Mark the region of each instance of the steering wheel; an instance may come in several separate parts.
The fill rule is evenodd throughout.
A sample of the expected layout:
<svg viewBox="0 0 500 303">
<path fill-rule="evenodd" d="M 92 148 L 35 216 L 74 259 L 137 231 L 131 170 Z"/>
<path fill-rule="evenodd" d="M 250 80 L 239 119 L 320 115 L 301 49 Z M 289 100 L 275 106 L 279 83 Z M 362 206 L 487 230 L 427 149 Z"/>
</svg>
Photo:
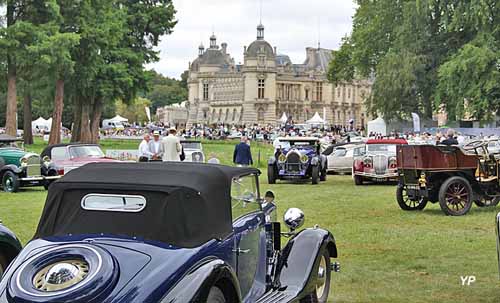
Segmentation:
<svg viewBox="0 0 500 303">
<path fill-rule="evenodd" d="M 462 148 L 467 151 L 472 150 L 474 150 L 483 146 L 487 145 L 487 142 L 482 140 L 474 140 L 476 141 L 472 141 L 464 145 Z"/>
</svg>

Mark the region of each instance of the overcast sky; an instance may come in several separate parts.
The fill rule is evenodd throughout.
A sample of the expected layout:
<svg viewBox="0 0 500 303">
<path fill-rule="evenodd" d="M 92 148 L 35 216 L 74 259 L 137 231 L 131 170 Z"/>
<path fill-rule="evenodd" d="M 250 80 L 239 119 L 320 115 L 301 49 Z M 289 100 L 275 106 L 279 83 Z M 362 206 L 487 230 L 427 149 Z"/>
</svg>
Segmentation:
<svg viewBox="0 0 500 303">
<path fill-rule="evenodd" d="M 160 53 L 160 61 L 147 67 L 152 68 L 166 76 L 179 78 L 181 73 L 188 68 L 188 63 L 197 57 L 198 47 L 201 41 L 207 48 L 212 29 L 217 37 L 218 46 L 223 42 L 228 43 L 228 51 L 238 64 L 243 61 L 243 47 L 248 45 L 256 39 L 256 27 L 259 23 L 260 7 L 260 1 L 262 1 L 262 22 L 265 27 L 265 38 L 272 46 L 276 46 L 279 54 L 285 54 L 289 55 L 293 63 L 302 63 L 305 59 L 305 47 L 310 46 L 317 46 L 319 36 L 322 48 L 338 49 L 342 37 L 351 32 L 351 19 L 354 13 L 355 5 L 352 0 L 173 0 L 177 12 L 176 16 L 178 22 L 172 34 L 164 37 L 159 47 Z"/>
</svg>

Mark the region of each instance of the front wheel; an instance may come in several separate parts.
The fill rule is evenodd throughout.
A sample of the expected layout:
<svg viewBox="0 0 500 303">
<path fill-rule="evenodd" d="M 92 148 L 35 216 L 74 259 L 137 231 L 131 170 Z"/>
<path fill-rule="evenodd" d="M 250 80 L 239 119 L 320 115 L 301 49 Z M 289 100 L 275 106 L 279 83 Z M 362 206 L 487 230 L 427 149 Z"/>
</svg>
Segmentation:
<svg viewBox="0 0 500 303">
<path fill-rule="evenodd" d="M 401 209 L 408 211 L 421 210 L 423 210 L 427 204 L 428 200 L 424 197 L 420 197 L 416 198 L 419 200 L 410 199 L 404 186 L 399 185 L 397 188 L 396 194 L 398 205 L 399 205 Z"/>
<path fill-rule="evenodd" d="M 485 197 L 481 197 L 479 200 L 475 200 L 474 203 L 479 207 L 493 207 L 497 206 L 500 201 L 500 198 L 497 197 L 493 198 L 490 199 Z"/>
<path fill-rule="evenodd" d="M 355 185 L 363 185 L 363 177 L 358 175 L 353 175 L 353 177 Z"/>
<path fill-rule="evenodd" d="M 222 291 L 219 287 L 215 286 L 213 286 L 212 288 L 211 286 L 207 299 L 206 303 L 226 303 L 226 300 L 224 295 Z"/>
<path fill-rule="evenodd" d="M 272 165 L 268 165 L 268 171 L 267 169 L 268 179 L 268 183 L 271 184 L 275 184 L 276 182 L 276 171 L 274 166 Z"/>
<path fill-rule="evenodd" d="M 316 285 L 314 291 L 305 298 L 300 301 L 302 302 L 310 302 L 327 303 L 330 289 L 331 275 L 331 265 L 330 256 L 328 250 L 325 248 L 321 254 L 318 267 L 316 273 Z"/>
<path fill-rule="evenodd" d="M 472 189 L 469 183 L 465 178 L 456 176 L 448 179 L 441 185 L 439 192 L 439 203 L 442 210 L 446 215 L 457 216 L 465 215 L 470 209 L 472 205 Z"/>
<path fill-rule="evenodd" d="M 312 169 L 312 184 L 318 184 L 319 176 L 320 172 L 319 171 L 319 167 L 317 166 L 313 166 Z"/>
<path fill-rule="evenodd" d="M 19 190 L 20 184 L 19 177 L 11 171 L 6 171 L 3 176 L 2 179 L 2 186 L 4 191 L 7 192 L 16 192 Z"/>
</svg>

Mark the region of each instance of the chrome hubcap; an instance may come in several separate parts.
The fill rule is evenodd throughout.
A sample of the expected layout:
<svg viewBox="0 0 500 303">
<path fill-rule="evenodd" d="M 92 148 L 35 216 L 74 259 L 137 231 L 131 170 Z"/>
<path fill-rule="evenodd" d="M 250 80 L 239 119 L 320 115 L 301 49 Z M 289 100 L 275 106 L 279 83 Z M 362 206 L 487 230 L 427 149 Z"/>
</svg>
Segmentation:
<svg viewBox="0 0 500 303">
<path fill-rule="evenodd" d="M 74 285 L 85 279 L 89 271 L 89 265 L 84 260 L 68 260 L 47 266 L 38 272 L 33 279 L 33 285 L 38 290 L 48 292 L 64 289 Z"/>
<path fill-rule="evenodd" d="M 324 256 L 322 256 L 319 266 L 318 271 L 317 283 L 316 288 L 316 292 L 317 298 L 321 298 L 323 295 L 325 291 L 326 286 L 327 268 L 327 264 L 326 260 Z"/>
</svg>

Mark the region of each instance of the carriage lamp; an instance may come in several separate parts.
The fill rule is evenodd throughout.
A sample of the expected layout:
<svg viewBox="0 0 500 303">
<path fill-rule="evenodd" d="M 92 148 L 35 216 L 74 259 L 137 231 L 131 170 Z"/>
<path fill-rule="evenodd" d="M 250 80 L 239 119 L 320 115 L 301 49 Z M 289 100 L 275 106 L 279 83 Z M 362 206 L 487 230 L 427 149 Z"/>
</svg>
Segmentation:
<svg viewBox="0 0 500 303">
<path fill-rule="evenodd" d="M 28 165 L 28 160 L 27 158 L 23 158 L 19 161 L 21 162 L 21 166 L 23 167 L 27 167 Z"/>
<path fill-rule="evenodd" d="M 286 158 L 287 159 L 285 155 L 284 154 L 280 154 L 278 158 L 278 161 L 281 162 L 286 162 Z"/>
<path fill-rule="evenodd" d="M 420 186 L 421 187 L 425 187 L 426 185 L 426 175 L 423 171 L 420 175 L 420 177 L 418 181 L 418 182 Z"/>
<path fill-rule="evenodd" d="M 302 155 L 300 159 L 302 163 L 307 163 L 309 159 L 307 155 Z"/>
</svg>

